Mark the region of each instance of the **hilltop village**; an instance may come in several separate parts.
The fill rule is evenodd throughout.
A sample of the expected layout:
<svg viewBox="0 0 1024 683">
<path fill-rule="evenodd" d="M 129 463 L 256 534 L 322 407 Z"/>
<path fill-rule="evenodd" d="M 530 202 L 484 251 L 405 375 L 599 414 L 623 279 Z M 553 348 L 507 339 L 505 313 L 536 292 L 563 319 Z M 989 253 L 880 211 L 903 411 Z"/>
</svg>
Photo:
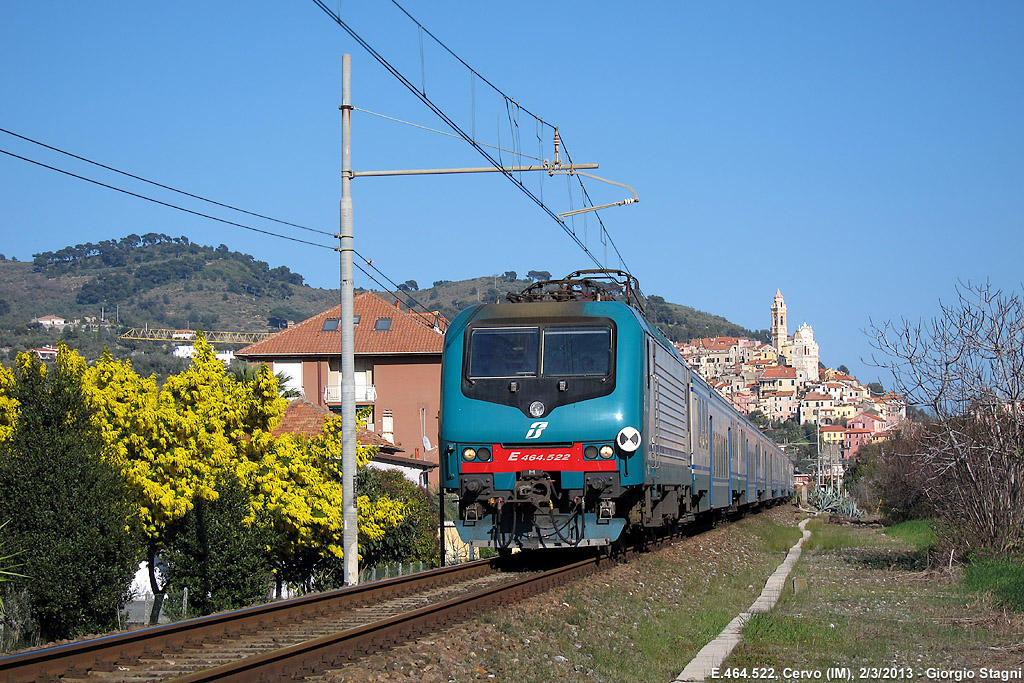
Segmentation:
<svg viewBox="0 0 1024 683">
<path fill-rule="evenodd" d="M 696 339 L 675 345 L 688 364 L 741 412 L 748 415 L 758 412 L 771 421 L 798 420 L 801 425 L 812 424 L 818 426 L 822 447 L 839 448 L 844 461 L 853 458 L 864 444 L 887 438 L 891 430 L 906 418 L 906 407 L 903 398 L 893 393 L 875 396 L 854 377 L 830 368 L 823 368 L 819 361 L 819 348 L 810 325 L 801 324 L 792 336 L 788 332 L 787 308 L 781 291 L 777 291 L 771 306 L 771 344 L 740 337 L 721 337 Z"/>
</svg>

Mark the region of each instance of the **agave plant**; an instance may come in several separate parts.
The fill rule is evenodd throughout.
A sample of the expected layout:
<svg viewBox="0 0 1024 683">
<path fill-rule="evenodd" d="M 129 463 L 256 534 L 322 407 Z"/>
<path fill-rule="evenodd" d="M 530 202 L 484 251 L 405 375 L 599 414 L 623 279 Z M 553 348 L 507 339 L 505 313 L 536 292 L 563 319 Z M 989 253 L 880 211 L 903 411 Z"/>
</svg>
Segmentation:
<svg viewBox="0 0 1024 683">
<path fill-rule="evenodd" d="M 864 516 L 864 512 L 859 509 L 854 501 L 845 495 L 823 487 L 817 487 L 811 497 L 811 501 L 820 511 L 833 513 L 853 518 L 860 518 Z"/>
</svg>

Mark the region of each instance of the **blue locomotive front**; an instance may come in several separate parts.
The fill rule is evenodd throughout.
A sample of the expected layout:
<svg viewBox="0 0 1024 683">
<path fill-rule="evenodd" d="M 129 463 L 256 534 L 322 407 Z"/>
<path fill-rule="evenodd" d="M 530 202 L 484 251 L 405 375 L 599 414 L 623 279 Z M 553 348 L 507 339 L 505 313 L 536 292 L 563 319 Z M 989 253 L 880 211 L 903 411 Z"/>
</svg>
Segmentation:
<svg viewBox="0 0 1024 683">
<path fill-rule="evenodd" d="M 776 504 L 792 495 L 792 466 L 784 453 L 687 366 L 675 348 L 643 315 L 643 301 L 633 277 L 621 271 L 578 271 L 559 281 L 536 283 L 506 304 L 481 305 L 462 311 L 446 332 L 443 357 L 440 438 L 443 487 L 459 496 L 458 532 L 466 543 L 503 549 L 607 545 L 621 538 L 625 529 L 638 532 L 668 528 L 704 517 Z"/>
<path fill-rule="evenodd" d="M 532 548 L 605 545 L 619 538 L 625 525 L 630 491 L 644 481 L 644 468 L 640 434 L 643 423 L 643 327 L 635 309 L 616 301 L 542 301 L 473 307 L 461 313 L 447 330 L 443 360 L 440 439 L 444 487 L 458 491 L 460 514 L 456 524 L 463 540 L 477 546 Z"/>
</svg>

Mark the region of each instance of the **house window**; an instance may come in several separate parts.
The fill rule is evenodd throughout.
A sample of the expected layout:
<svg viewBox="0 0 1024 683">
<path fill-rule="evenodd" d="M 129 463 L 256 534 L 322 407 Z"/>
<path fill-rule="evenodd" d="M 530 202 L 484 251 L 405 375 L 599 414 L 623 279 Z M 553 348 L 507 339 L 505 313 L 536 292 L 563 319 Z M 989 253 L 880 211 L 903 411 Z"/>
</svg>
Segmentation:
<svg viewBox="0 0 1024 683">
<path fill-rule="evenodd" d="M 322 331 L 337 331 L 340 326 L 340 319 L 330 318 L 324 321 Z M 360 323 L 361 315 L 353 315 L 353 325 L 357 327 Z"/>
<path fill-rule="evenodd" d="M 377 318 L 374 329 L 376 331 L 385 331 L 389 330 L 391 326 L 392 318 Z"/>
</svg>

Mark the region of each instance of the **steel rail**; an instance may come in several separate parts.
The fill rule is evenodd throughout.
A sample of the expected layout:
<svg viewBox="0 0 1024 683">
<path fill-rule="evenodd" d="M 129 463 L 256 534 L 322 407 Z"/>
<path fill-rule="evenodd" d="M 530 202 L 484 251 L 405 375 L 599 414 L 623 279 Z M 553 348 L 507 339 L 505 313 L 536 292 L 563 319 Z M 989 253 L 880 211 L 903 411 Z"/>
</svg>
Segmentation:
<svg viewBox="0 0 1024 683">
<path fill-rule="evenodd" d="M 386 580 L 212 615 L 195 619 L 0 657 L 0 683 L 27 683 L 71 677 L 84 677 L 90 670 L 111 672 L 120 664 L 133 664 L 142 659 L 157 658 L 164 652 L 175 653 L 200 644 L 272 627 L 276 624 L 302 621 L 341 608 L 353 608 L 439 586 L 486 575 L 495 570 L 493 560 L 480 560 L 475 562 L 432 570 Z"/>
<path fill-rule="evenodd" d="M 431 632 L 444 625 L 458 621 L 485 607 L 531 596 L 597 570 L 604 558 L 596 554 L 595 557 L 521 579 L 515 582 L 485 589 L 365 625 L 328 635 L 245 659 L 172 679 L 167 683 L 245 683 L 257 680 L 280 680 L 313 675 L 331 668 L 335 668 L 364 654 L 403 642 L 419 634 Z"/>
</svg>

